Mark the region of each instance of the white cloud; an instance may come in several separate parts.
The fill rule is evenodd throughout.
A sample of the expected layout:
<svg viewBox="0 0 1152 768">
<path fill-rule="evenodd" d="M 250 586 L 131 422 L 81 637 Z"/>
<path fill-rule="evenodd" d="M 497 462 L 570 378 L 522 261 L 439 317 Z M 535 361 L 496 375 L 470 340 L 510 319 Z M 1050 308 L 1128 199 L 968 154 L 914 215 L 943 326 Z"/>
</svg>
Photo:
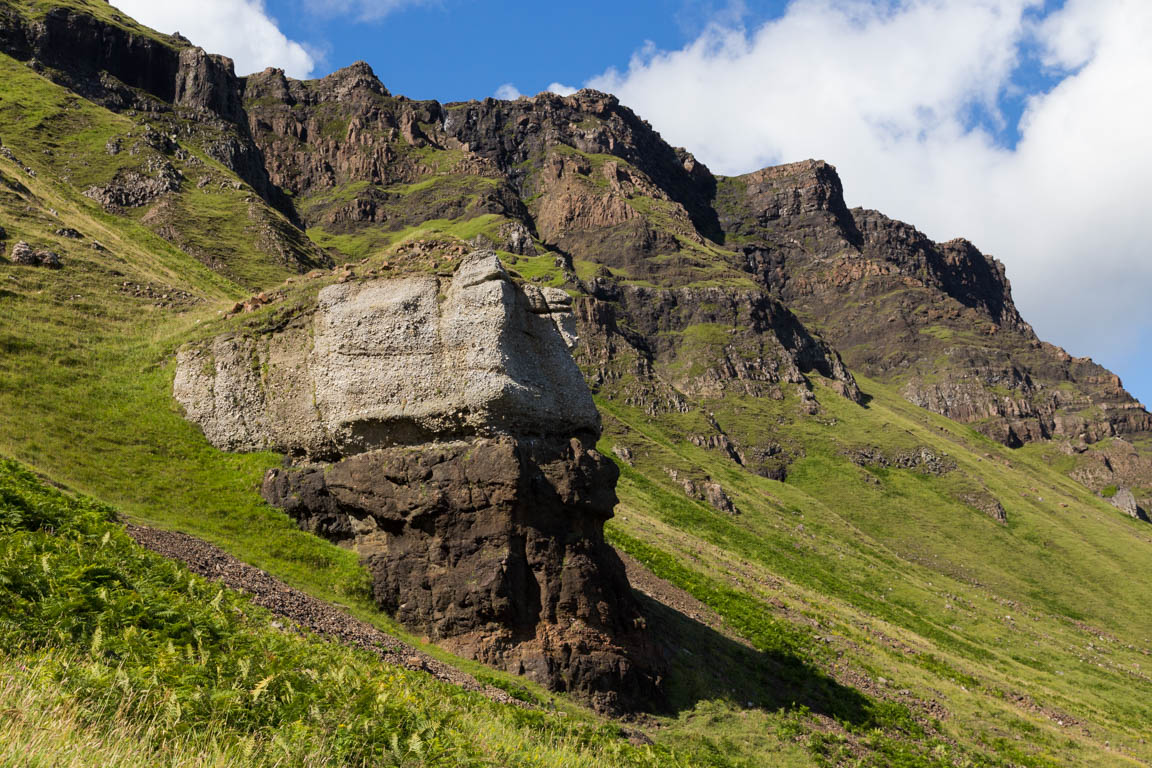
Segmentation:
<svg viewBox="0 0 1152 768">
<path fill-rule="evenodd" d="M 568 96 L 577 92 L 578 88 L 557 82 L 553 82 L 544 90 L 562 96 Z"/>
<path fill-rule="evenodd" d="M 376 21 L 404 7 L 427 4 L 431 0 L 306 0 L 308 7 L 315 13 L 326 15 L 352 15 L 361 21 Z"/>
<path fill-rule="evenodd" d="M 279 29 L 275 20 L 268 15 L 262 0 L 197 0 L 193 2 L 170 2 L 154 0 L 113 0 L 116 7 L 141 23 L 164 33 L 179 32 L 208 52 L 224 54 L 234 60 L 237 74 L 244 75 L 270 67 L 282 68 L 290 76 L 304 78 L 310 75 L 316 64 L 316 59 L 301 43 L 288 39 Z"/>
<path fill-rule="evenodd" d="M 686 146 L 717 172 L 740 173 L 770 164 L 818 156 L 838 166 L 850 205 L 861 204 L 913 223 L 938 240 L 963 235 L 1006 262 L 1020 309 L 1044 337 L 1124 370 L 1149 371 L 1137 344 L 1152 328 L 1152 253 L 1152 217 L 1147 213 L 1152 194 L 1152 97 L 1146 85 L 1152 81 L 1152 3 L 1143 0 L 1071 0 L 1039 21 L 1039 0 L 904 0 L 877 4 L 855 0 L 793 0 L 784 16 L 752 30 L 714 26 L 681 51 L 640 50 L 625 72 L 609 71 L 588 85 L 615 93 L 676 144 Z M 974 107 L 995 113 L 999 96 L 1012 88 L 1011 78 L 1025 45 L 1038 46 L 1045 64 L 1070 73 L 1049 93 L 1031 95 L 1020 127 L 1021 139 L 1015 149 L 1005 149 L 968 119 Z"/>
<path fill-rule="evenodd" d="M 506 83 L 497 88 L 494 94 L 495 98 L 503 100 L 515 100 L 521 97 L 521 93 L 513 83 Z"/>
<path fill-rule="evenodd" d="M 514 100 L 519 98 L 523 95 L 519 89 L 512 83 L 505 83 L 496 90 L 494 95 L 497 99 L 510 100 Z M 568 96 L 577 92 L 578 88 L 557 82 L 553 82 L 544 89 L 545 92 L 549 92 L 564 96 Z"/>
</svg>

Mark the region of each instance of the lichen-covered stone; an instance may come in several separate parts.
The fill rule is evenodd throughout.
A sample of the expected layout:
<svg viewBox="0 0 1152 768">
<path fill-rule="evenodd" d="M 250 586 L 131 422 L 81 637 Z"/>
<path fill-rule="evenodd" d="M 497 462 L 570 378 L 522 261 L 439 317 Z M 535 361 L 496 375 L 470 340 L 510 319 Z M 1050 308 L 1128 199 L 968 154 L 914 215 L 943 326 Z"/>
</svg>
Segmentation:
<svg viewBox="0 0 1152 768">
<path fill-rule="evenodd" d="M 393 445 L 498 433 L 565 435 L 599 431 L 599 416 L 582 377 L 567 349 L 571 342 L 570 299 L 515 286 L 495 254 L 479 252 L 466 259 L 451 280 L 425 275 L 333 285 L 321 290 L 315 313 L 298 325 L 260 341 L 242 337 L 219 337 L 206 347 L 192 347 L 180 352 L 174 392 L 190 419 L 200 424 L 211 443 L 228 450 L 271 449 L 314 456 L 347 455 Z"/>
</svg>

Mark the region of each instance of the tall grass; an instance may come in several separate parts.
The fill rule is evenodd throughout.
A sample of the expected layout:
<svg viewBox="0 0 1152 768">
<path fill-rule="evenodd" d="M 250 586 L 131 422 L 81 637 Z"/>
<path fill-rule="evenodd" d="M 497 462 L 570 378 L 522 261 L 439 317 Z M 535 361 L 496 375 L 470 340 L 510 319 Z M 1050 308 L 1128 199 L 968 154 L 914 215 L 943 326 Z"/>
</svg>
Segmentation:
<svg viewBox="0 0 1152 768">
<path fill-rule="evenodd" d="M 183 567 L 138 547 L 114 521 L 114 510 L 89 499 L 71 497 L 49 487 L 12 461 L 0 461 L 0 711 L 4 711 L 0 757 L 9 764 L 80 765 L 518 766 L 644 766 L 700 764 L 664 749 L 630 746 L 616 726 L 569 720 L 566 716 L 501 705 L 419 673 L 381 664 L 375 656 L 285 628 L 241 595 L 194 576 Z"/>
</svg>

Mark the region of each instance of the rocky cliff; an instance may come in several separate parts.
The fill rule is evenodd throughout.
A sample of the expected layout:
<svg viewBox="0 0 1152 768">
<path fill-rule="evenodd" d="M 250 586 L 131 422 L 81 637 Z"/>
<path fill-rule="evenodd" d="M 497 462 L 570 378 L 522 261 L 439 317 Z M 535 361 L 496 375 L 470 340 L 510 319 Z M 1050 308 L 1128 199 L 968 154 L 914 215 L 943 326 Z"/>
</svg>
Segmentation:
<svg viewBox="0 0 1152 768">
<path fill-rule="evenodd" d="M 834 167 L 812 160 L 719 180 L 685 150 L 668 146 L 649 125 L 609 95 L 596 92 L 447 104 L 392 95 L 366 64 L 360 62 L 317 81 L 296 81 L 273 69 L 238 79 L 228 59 L 207 54 L 179 36 L 160 36 L 111 10 L 98 18 L 74 8 L 23 12 L 0 6 L 0 49 L 114 110 L 140 110 L 164 130 L 144 143 L 161 154 L 91 193 L 112 207 L 153 206 L 144 220 L 161 234 L 219 268 L 227 257 L 189 241 L 181 213 L 168 199 L 183 188 L 188 171 L 165 133 L 187 140 L 241 176 L 266 203 L 305 227 L 336 262 L 373 253 L 432 220 L 443 231 L 467 231 L 514 255 L 550 251 L 563 259 L 568 288 L 605 296 L 585 282 L 599 265 L 621 281 L 680 290 L 703 284 L 735 286 L 751 278 L 756 288 L 796 313 L 803 324 L 824 335 L 851 368 L 900 384 L 910 401 L 973 425 L 1009 446 L 1056 437 L 1085 443 L 1152 430 L 1152 419 L 1107 370 L 1040 341 L 1016 311 L 1003 265 L 963 239 L 935 244 L 914 228 L 873 211 L 847 208 Z M 259 221 L 261 247 L 304 269 L 325 260 L 300 233 L 250 206 L 249 216 Z M 830 363 L 800 369 L 830 371 L 840 362 Z M 693 303 L 682 292 L 675 304 Z"/>
<path fill-rule="evenodd" d="M 307 529 L 356 549 L 370 568 L 377 602 L 407 625 L 463 655 L 527 675 L 556 690 L 572 691 L 608 712 L 654 703 L 660 673 L 618 556 L 603 540 L 603 526 L 615 507 L 616 466 L 594 451 L 601 420 L 569 351 L 572 299 L 562 290 L 516 285 L 493 253 L 478 252 L 466 257 L 450 278 L 426 274 L 334 284 L 320 290 L 314 309 L 267 336 L 221 336 L 181 352 L 174 394 L 216 447 L 228 450 L 275 449 L 297 457 L 296 463 L 266 477 L 263 494 Z"/>
<path fill-rule="evenodd" d="M 1040 341 L 1015 308 L 1003 264 L 961 239 L 935 244 L 916 229 L 871 210 L 846 208 L 836 170 L 824 162 L 806 161 L 722 180 L 716 201 L 729 244 L 742 252 L 749 272 L 808 323 L 823 332 L 853 369 L 900 384 L 906 397 L 920 406 L 970 424 L 1009 446 L 1057 437 L 1083 443 L 1152 430 L 1152 416 L 1123 389 L 1118 378 L 1090 360 L 1074 358 L 1058 348 Z"/>
<path fill-rule="evenodd" d="M 298 82 L 272 69 L 246 79 L 244 97 L 253 134 L 269 164 L 274 182 L 293 192 L 303 218 L 319 236 L 371 250 L 387 248 L 417 224 L 433 218 L 448 233 L 467 229 L 509 254 L 532 257 L 545 252 L 557 263 L 543 278 L 580 296 L 577 315 L 584 344 L 576 352 L 591 382 L 605 397 L 643 403 L 648 411 L 697 409 L 690 398 L 736 390 L 748 396 L 797 397 L 806 413 L 818 408 L 806 375 L 829 378 L 850 399 L 859 400 L 858 388 L 834 349 L 814 335 L 768 291 L 747 277 L 740 255 L 722 247 L 720 223 L 712 203 L 717 179 L 687 152 L 669 147 L 649 125 L 609 95 L 586 90 L 567 97 L 547 93 L 510 102 L 491 100 L 441 105 L 393 96 L 364 64 L 356 64 L 317 81 Z M 687 333 L 711 350 L 688 350 L 676 341 Z M 722 338 L 710 330 L 731 327 L 735 330 Z"/>
</svg>

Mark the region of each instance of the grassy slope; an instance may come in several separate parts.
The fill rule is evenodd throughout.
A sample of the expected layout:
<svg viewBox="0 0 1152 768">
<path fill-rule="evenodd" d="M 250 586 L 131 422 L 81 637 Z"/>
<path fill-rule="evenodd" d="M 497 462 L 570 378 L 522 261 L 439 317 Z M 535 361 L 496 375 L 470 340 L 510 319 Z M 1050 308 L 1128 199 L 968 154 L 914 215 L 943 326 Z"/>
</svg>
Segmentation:
<svg viewBox="0 0 1152 768">
<path fill-rule="evenodd" d="M 822 390 L 823 420 L 797 420 L 781 413 L 789 404 L 733 400 L 705 404 L 734 436 L 754 436 L 784 415 L 789 440 L 805 450 L 786 484 L 765 480 L 679 438 L 692 424 L 656 420 L 604 400 L 614 438 L 627 429 L 639 460 L 621 481 L 622 508 L 611 529 L 617 543 L 712 605 L 759 650 L 756 654 L 665 611 L 657 620 L 689 647 L 709 650 L 706 664 L 684 654 L 669 682 L 681 711 L 654 734 L 659 741 L 711 750 L 740 764 L 798 764 L 860 758 L 876 764 L 988 763 L 1118 765 L 1152 757 L 1139 740 L 1151 691 L 1142 671 L 1152 621 L 1130 579 L 1149 565 L 1148 529 L 1116 514 L 1030 454 L 1010 453 L 968 430 L 914 408 L 877 383 L 864 382 L 873 402 L 862 410 Z M 368 603 L 364 573 L 350 554 L 297 531 L 257 497 L 256 486 L 276 455 L 222 455 L 181 418 L 169 395 L 175 346 L 247 292 L 131 221 L 106 215 L 77 193 L 91 178 L 74 175 L 71 186 L 53 184 L 64 146 L 74 168 L 107 179 L 103 141 L 133 126 L 78 100 L 4 59 L 0 107 L 11 124 L 3 136 L 37 177 L 0 158 L 0 221 L 12 240 L 23 238 L 59 249 L 67 267 L 55 273 L 0 263 L 0 453 L 26 461 L 56 481 L 114 504 L 137 519 L 198 534 L 313 594 L 348 605 L 359 616 L 390 626 Z M 960 468 L 940 478 L 856 466 L 840 455 L 845 447 L 872 445 L 898 450 L 922 444 L 953 456 Z M 663 474 L 665 465 L 706 472 L 723 483 L 744 513 L 730 519 L 687 499 Z M 955 498 L 981 479 L 1004 504 L 1010 522 L 1003 528 Z M 171 309 L 122 289 L 124 281 L 186 290 L 200 300 Z M 252 255 L 251 283 L 273 284 L 287 272 Z M 550 256 L 518 261 L 526 276 L 555 278 Z M 52 234 L 62 224 L 82 231 L 88 240 L 70 241 Z M 18 683 L 11 696 L 37 695 L 33 686 Z M 87 247 L 93 237 L 110 248 L 106 254 Z"/>
<path fill-rule="evenodd" d="M 925 737 L 935 751 L 955 742 L 975 751 L 963 760 L 995 755 L 1023 765 L 1135 765 L 1152 759 L 1145 737 L 1152 683 L 1144 672 L 1152 642 L 1152 613 L 1130 578 L 1152 564 L 1152 529 L 1121 515 L 1036 457 L 1006 450 L 969 429 L 918 409 L 876 382 L 863 381 L 872 401 L 862 409 L 821 388 L 822 417 L 794 421 L 783 429 L 806 450 L 785 484 L 756 477 L 726 458 L 678 439 L 685 426 L 601 400 L 611 419 L 606 444 L 618 440 L 631 445 L 636 468 L 624 467 L 619 515 L 610 525 L 616 542 L 720 611 L 750 639 L 762 631 L 758 645 L 786 653 L 872 696 L 906 703 L 928 725 Z M 846 448 L 877 444 L 891 451 L 924 445 L 955 460 L 958 468 L 938 478 L 911 470 L 858 467 L 844 456 Z M 686 497 L 666 476 L 663 467 L 706 473 L 722 483 L 743 514 L 731 518 Z M 789 405 L 734 399 L 703 404 L 730 433 L 786 418 Z M 702 733 L 747 734 L 740 695 L 731 694 L 719 712 L 686 699 L 682 717 Z M 959 500 L 976 486 L 1000 499 L 1009 517 L 1005 527 Z M 827 748 L 826 720 L 815 716 L 805 726 L 813 756 Z M 790 708 L 776 701 L 751 729 L 778 727 Z M 860 748 L 860 722 L 833 731 L 852 750 Z M 879 723 L 881 732 L 898 742 L 909 740 L 898 724 Z M 827 702 L 810 694 L 810 706 L 818 715 Z M 918 702 L 943 703 L 946 717 Z"/>
<path fill-rule="evenodd" d="M 88 499 L 67 497 L 11 462 L 0 461 L 0 692 L 0 765 L 292 765 L 321 766 L 398 765 L 479 766 L 495 765 L 620 766 L 690 765 L 668 749 L 633 748 L 620 738 L 618 727 L 498 704 L 420 674 L 381 665 L 374 655 L 287 631 L 239 595 L 190 575 L 185 569 L 141 549 L 113 522 L 115 511 Z"/>
</svg>

